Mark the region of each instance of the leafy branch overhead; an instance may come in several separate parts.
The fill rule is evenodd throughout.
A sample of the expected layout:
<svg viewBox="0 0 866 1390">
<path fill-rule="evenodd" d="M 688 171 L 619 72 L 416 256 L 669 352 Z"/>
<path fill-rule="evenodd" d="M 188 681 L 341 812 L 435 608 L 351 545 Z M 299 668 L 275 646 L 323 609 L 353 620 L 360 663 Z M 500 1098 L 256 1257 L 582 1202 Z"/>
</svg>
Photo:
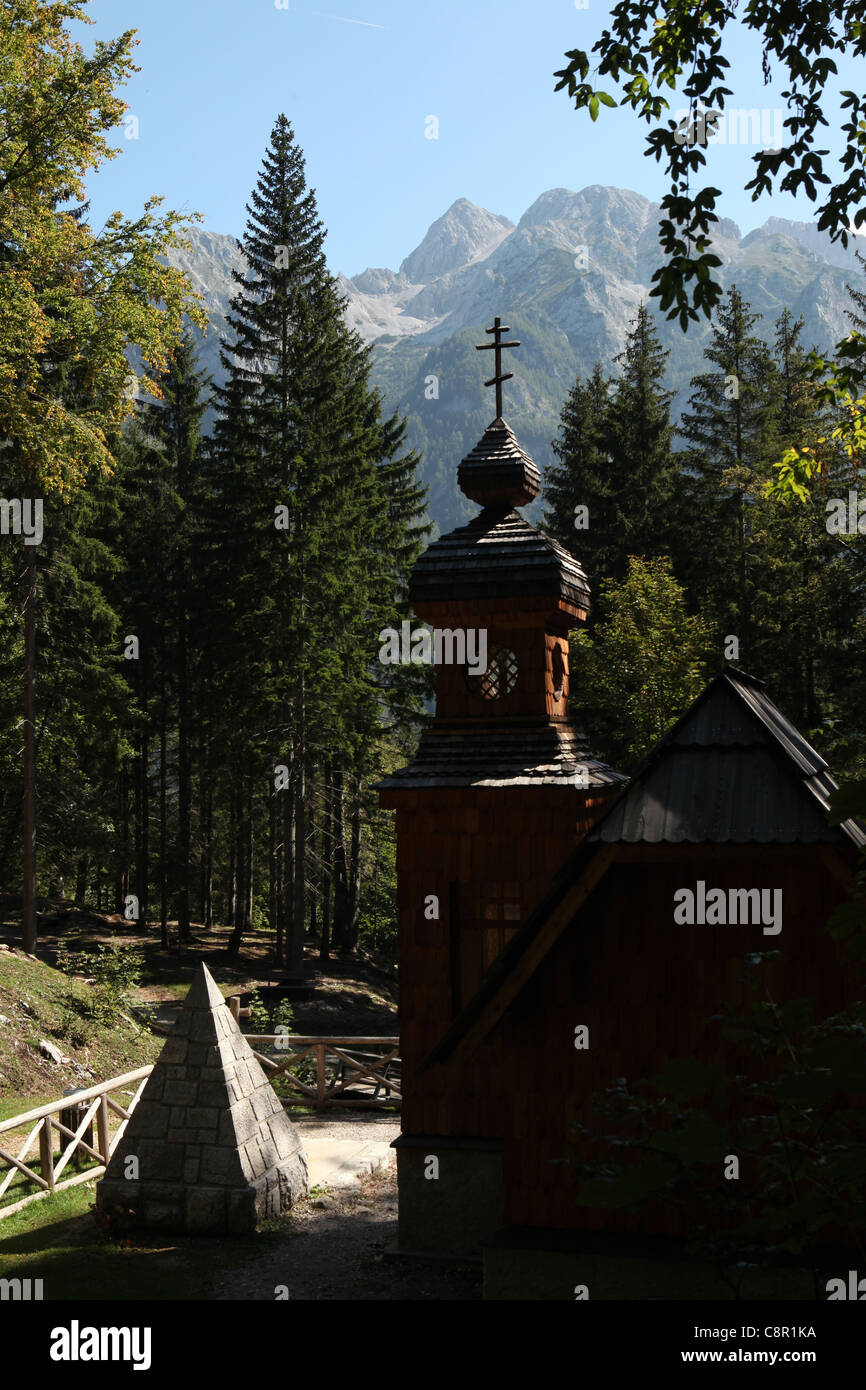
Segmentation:
<svg viewBox="0 0 866 1390">
<path fill-rule="evenodd" d="M 47 491 L 69 496 L 94 470 L 112 471 L 111 438 L 133 409 L 126 349 L 136 344 L 151 375 L 142 378 L 142 388 L 159 392 L 156 383 L 179 338 L 185 314 L 203 328 L 206 317 L 184 273 L 164 262 L 169 249 L 182 243 L 183 224 L 191 219 L 174 212 L 158 213 L 161 198 L 149 198 L 140 217 L 129 220 L 116 211 L 99 231 L 92 228 L 85 217 L 86 175 L 120 152 L 108 142 L 127 108 L 113 90 L 136 70 L 131 58 L 134 30 L 108 42 L 97 42 L 90 58 L 64 27 L 69 19 L 89 23 L 84 0 L 21 0 L 5 6 L 0 38 L 0 426 L 23 472 Z M 74 379 L 78 395 L 72 404 L 69 389 Z"/>
<path fill-rule="evenodd" d="M 567 51 L 568 66 L 556 73 L 557 83 L 595 122 L 601 107 L 629 106 L 650 126 L 645 153 L 664 165 L 671 185 L 661 204 L 660 243 L 666 261 L 654 272 L 652 296 L 684 330 L 702 314 L 709 317 L 723 290 L 713 273 L 721 263 L 710 247 L 720 189 L 710 186 L 693 191 L 692 182 L 707 162 L 706 142 L 684 137 L 682 127 L 669 116 L 671 92 L 687 103 L 690 123 L 712 112 L 722 116 L 732 89 L 724 84 L 730 64 L 724 50 L 732 20 L 761 37 L 763 82 L 769 86 L 774 68 L 781 68 L 787 81 L 781 95 L 787 107 L 782 148 L 759 150 L 753 157 L 755 175 L 746 185 L 754 200 L 775 191 L 805 194 L 812 203 L 819 199 L 817 226 L 847 247 L 850 231 L 866 224 L 866 96 L 845 89 L 840 95 L 841 177 L 834 183 L 822 165 L 831 139 L 824 134 L 827 83 L 838 71 L 833 55 L 843 52 L 855 58 L 866 55 L 866 21 L 861 0 L 749 0 L 739 15 L 734 0 L 708 0 L 696 6 L 692 0 L 623 0 L 611 10 L 611 28 L 606 28 L 591 50 L 598 60 L 594 68 L 586 51 Z M 597 84 L 607 78 L 619 88 L 619 101 Z"/>
</svg>

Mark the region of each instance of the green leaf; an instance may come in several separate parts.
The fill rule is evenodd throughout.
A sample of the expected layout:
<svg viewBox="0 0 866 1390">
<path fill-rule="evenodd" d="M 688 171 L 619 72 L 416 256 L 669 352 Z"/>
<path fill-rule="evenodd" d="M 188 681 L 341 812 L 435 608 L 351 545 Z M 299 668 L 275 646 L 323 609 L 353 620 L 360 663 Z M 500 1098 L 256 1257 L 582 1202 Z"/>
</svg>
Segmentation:
<svg viewBox="0 0 866 1390">
<path fill-rule="evenodd" d="M 830 825 L 838 825 L 850 818 L 866 818 L 866 779 L 859 779 L 842 785 L 831 793 L 829 819 Z"/>
</svg>

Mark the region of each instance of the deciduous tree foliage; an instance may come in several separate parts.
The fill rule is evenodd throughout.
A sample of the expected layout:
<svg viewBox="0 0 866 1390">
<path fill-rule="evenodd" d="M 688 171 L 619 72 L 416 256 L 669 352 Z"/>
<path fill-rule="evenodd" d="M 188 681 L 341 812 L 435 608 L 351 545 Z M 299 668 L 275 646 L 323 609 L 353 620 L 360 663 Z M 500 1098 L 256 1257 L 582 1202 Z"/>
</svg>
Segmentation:
<svg viewBox="0 0 866 1390">
<path fill-rule="evenodd" d="M 712 145 L 689 134 L 700 111 L 725 112 L 732 89 L 725 85 L 731 64 L 724 50 L 737 23 L 760 39 L 765 85 L 781 73 L 785 139 L 780 150 L 763 149 L 754 154 L 755 175 L 746 185 L 754 199 L 781 189 L 818 203 L 818 226 L 846 246 L 852 222 L 856 229 L 866 223 L 866 94 L 843 90 L 836 145 L 842 144 L 842 176 L 834 183 L 825 170 L 828 82 L 838 72 L 834 55 L 866 56 L 866 22 L 860 0 L 748 0 L 739 7 L 730 0 L 664 0 L 622 0 L 611 9 L 611 22 L 590 51 L 569 50 L 567 67 L 556 73 L 558 90 L 564 89 L 595 122 L 602 107 L 628 106 L 651 127 L 646 139 L 646 153 L 663 165 L 671 185 L 661 204 L 660 243 L 665 259 L 654 275 L 653 298 L 684 328 L 703 314 L 708 317 L 721 298 L 722 287 L 712 274 L 721 263 L 710 247 L 720 190 L 712 185 L 694 187 L 711 157 Z M 669 114 L 672 102 L 684 102 L 690 112 L 686 133 Z M 603 87 L 606 78 L 619 90 L 619 101 Z"/>
<path fill-rule="evenodd" d="M 667 558 L 651 560 L 630 557 L 627 576 L 619 583 L 609 581 L 604 587 L 605 617 L 592 635 L 582 631 L 573 635 L 574 703 L 594 727 L 594 744 L 614 765 L 630 772 L 700 692 L 711 669 L 710 626 L 702 616 L 689 614 L 683 589 L 677 584 Z"/>
<path fill-rule="evenodd" d="M 862 539 L 827 533 L 825 497 L 846 496 L 857 480 L 845 447 L 837 445 L 813 491 L 806 491 L 807 505 L 770 494 L 775 459 L 796 439 L 801 445 L 830 433 L 834 411 L 813 380 L 810 356 L 802 345 L 802 323 L 783 309 L 767 341 L 766 329 L 733 285 L 715 315 L 704 367 L 692 380 L 689 401 L 672 444 L 660 354 L 647 350 L 653 338 L 635 325 L 614 382 L 605 382 L 600 365 L 569 394 L 555 450 L 560 461 L 547 477 L 548 526 L 584 563 L 595 596 L 589 635 L 609 640 L 613 606 L 622 600 L 630 559 L 669 559 L 687 614 L 708 624 L 707 670 L 717 669 L 729 658 L 761 678 L 792 719 L 805 729 L 840 773 L 857 773 L 863 762 L 863 699 L 866 656 Z M 653 739 L 647 727 L 632 747 L 623 734 L 620 709 L 633 709 L 637 729 L 653 706 L 643 659 L 594 659 L 592 643 L 575 651 L 576 688 L 581 690 L 581 716 L 594 724 L 598 749 L 625 766 Z M 575 504 L 589 505 L 588 529 L 573 529 Z M 658 660 L 677 662 L 678 633 L 669 631 L 670 651 L 659 649 Z"/>
<path fill-rule="evenodd" d="M 113 468 L 112 438 L 132 409 L 126 348 L 135 343 L 151 371 L 164 369 L 187 310 L 203 321 L 191 298 L 187 277 L 161 260 L 177 238 L 184 219 L 174 213 L 158 214 L 159 199 L 151 199 L 135 221 L 114 213 L 100 232 L 91 228 L 80 207 L 86 174 L 116 153 L 108 139 L 126 109 L 114 90 L 132 72 L 133 31 L 110 42 L 98 42 L 90 58 L 67 30 L 69 22 L 86 20 L 85 0 L 14 0 L 4 6 L 0 34 L 0 431 L 5 443 L 2 474 L 5 494 L 33 499 L 53 495 L 68 497 L 92 475 Z M 35 768 L 34 695 L 38 570 L 36 546 L 24 548 L 23 627 L 24 936 L 29 949 L 35 943 Z"/>
</svg>

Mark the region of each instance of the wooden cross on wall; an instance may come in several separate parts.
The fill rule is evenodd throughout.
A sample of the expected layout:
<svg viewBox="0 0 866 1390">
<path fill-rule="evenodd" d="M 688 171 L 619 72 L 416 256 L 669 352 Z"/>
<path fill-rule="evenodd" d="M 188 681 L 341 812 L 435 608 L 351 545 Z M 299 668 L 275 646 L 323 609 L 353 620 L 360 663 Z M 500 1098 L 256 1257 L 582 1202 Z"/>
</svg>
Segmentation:
<svg viewBox="0 0 866 1390">
<path fill-rule="evenodd" d="M 502 383 L 514 376 L 511 372 L 503 373 L 501 369 L 502 365 L 501 354 L 502 349 L 520 346 L 520 342 L 516 340 L 502 342 L 501 335 L 509 333 L 510 327 L 501 325 L 499 315 L 494 320 L 494 327 L 485 329 L 486 333 L 494 335 L 494 342 L 476 345 L 476 350 L 493 350 L 495 354 L 495 375 L 484 382 L 485 386 L 496 385 L 496 418 L 502 418 Z"/>
</svg>

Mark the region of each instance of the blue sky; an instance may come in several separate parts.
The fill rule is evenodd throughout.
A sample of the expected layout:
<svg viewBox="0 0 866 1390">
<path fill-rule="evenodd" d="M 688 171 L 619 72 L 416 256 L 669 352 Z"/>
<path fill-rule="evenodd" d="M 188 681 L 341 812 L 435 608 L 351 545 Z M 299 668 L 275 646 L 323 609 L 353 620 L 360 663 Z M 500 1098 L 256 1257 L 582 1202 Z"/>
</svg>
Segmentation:
<svg viewBox="0 0 866 1390">
<path fill-rule="evenodd" d="M 573 0 L 288 0 L 289 9 L 276 9 L 285 0 L 91 0 L 93 26 L 73 25 L 80 43 L 135 28 L 140 42 L 134 57 L 141 69 L 122 92 L 138 122 L 138 139 L 117 135 L 124 152 L 88 182 L 94 222 L 116 208 L 132 216 L 151 193 L 164 194 L 168 207 L 202 212 L 210 230 L 241 235 L 249 196 L 276 116 L 283 110 L 294 126 L 328 234 L 326 247 L 330 268 L 354 275 L 369 265 L 396 268 L 438 217 L 460 196 L 514 220 L 547 188 L 610 184 L 659 200 L 667 190 L 662 169 L 643 155 L 646 126 L 629 111 L 603 111 L 595 126 L 554 88 L 554 73 L 571 47 L 590 49 L 610 14 L 608 0 L 589 0 L 588 9 L 577 9 Z M 710 150 L 709 181 L 725 192 L 721 211 L 749 231 L 773 214 L 809 220 L 814 205 L 783 195 L 753 203 L 742 187 L 751 175 L 750 148 L 719 144 Z M 739 29 L 732 52 L 731 106 L 781 107 L 781 81 L 763 87 L 758 43 Z M 851 62 L 840 68 L 841 86 L 857 86 Z M 425 139 L 427 117 L 438 117 L 439 139 Z M 834 157 L 841 143 L 832 119 L 827 143 Z"/>
</svg>

